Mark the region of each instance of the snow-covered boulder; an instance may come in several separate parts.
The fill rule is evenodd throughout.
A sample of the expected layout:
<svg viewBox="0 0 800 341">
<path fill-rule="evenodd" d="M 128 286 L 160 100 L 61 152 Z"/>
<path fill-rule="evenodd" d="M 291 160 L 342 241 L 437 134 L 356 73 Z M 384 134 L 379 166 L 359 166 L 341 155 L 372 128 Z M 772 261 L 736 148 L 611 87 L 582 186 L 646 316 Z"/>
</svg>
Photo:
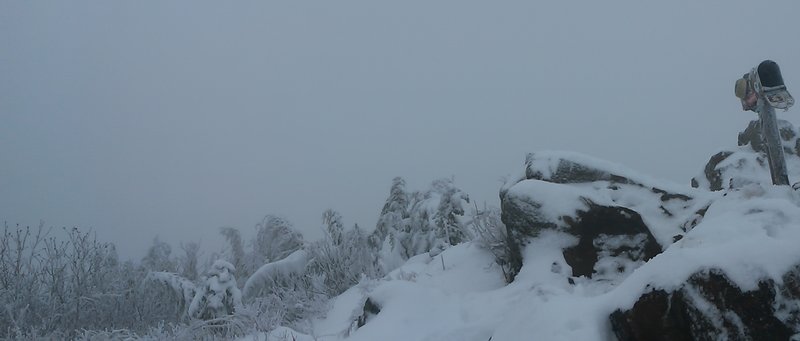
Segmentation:
<svg viewBox="0 0 800 341">
<path fill-rule="evenodd" d="M 701 194 L 660 183 L 623 167 L 575 153 L 544 152 L 527 155 L 524 175 L 506 184 L 501 191 L 502 219 L 508 230 L 509 260 L 513 274 L 522 269 L 522 253 L 527 243 L 545 230 L 559 231 L 574 237 L 573 245 L 563 249 L 563 256 L 572 270 L 572 276 L 614 281 L 623 278 L 637 267 L 659 253 L 662 249 L 681 237 L 699 218 L 709 200 Z"/>
<path fill-rule="evenodd" d="M 618 309 L 610 317 L 612 327 L 619 340 L 695 340 L 718 339 L 759 340 L 789 340 L 797 331 L 800 306 L 800 267 L 796 267 L 791 271 L 782 277 L 782 285 L 771 279 L 762 279 L 754 290 L 744 291 L 731 281 L 724 272 L 716 269 L 699 272 L 692 276 L 679 289 L 668 292 L 664 290 L 654 290 L 641 296 L 631 309 L 623 311 Z"/>
<path fill-rule="evenodd" d="M 692 187 L 716 191 L 727 189 L 739 189 L 754 183 L 771 183 L 769 167 L 759 121 L 751 121 L 747 128 L 738 134 L 738 149 L 721 151 L 710 158 L 705 167 L 702 175 L 697 176 L 691 180 Z M 784 153 L 787 164 L 787 170 L 790 179 L 797 179 L 800 175 L 800 133 L 789 121 L 779 120 L 779 129 Z"/>
<path fill-rule="evenodd" d="M 800 249 L 796 246 L 800 237 L 800 195 L 789 188 L 754 183 L 743 190 L 730 191 L 711 205 L 703 222 L 658 257 L 645 265 L 621 287 L 630 290 L 630 283 L 643 289 L 632 304 L 626 303 L 610 315 L 610 323 L 618 340 L 639 340 L 670 339 L 793 340 L 800 336 Z"/>
</svg>

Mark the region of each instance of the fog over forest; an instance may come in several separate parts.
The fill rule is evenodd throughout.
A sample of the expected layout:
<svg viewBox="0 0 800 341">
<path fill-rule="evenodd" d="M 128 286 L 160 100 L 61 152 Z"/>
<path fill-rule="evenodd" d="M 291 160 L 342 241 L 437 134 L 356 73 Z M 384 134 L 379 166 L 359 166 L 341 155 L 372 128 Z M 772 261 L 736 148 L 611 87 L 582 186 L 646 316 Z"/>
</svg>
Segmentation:
<svg viewBox="0 0 800 341">
<path fill-rule="evenodd" d="M 631 0 L 608 3 L 463 1 L 379 3 L 363 0 L 339 2 L 273 2 L 145 1 L 110 3 L 97 0 L 0 3 L 0 221 L 4 221 L 0 250 L 0 307 L 0 336 L 104 337 L 100 330 L 116 328 L 132 335 L 190 339 L 210 330 L 228 338 L 290 325 L 297 330 L 330 307 L 331 300 L 355 285 L 384 277 L 418 254 L 441 252 L 465 243 L 476 243 L 493 255 L 504 236 L 499 197 L 501 186 L 518 175 L 529 152 L 573 151 L 613 162 L 687 188 L 713 154 L 736 143 L 737 135 L 756 115 L 743 111 L 733 93 L 734 81 L 765 58 L 778 61 L 790 92 L 800 84 L 800 49 L 790 35 L 800 30 L 797 1 L 769 1 L 769 20 L 758 19 L 752 1 L 643 3 Z M 798 126 L 797 114 L 791 111 L 777 116 Z M 289 295 L 291 287 L 302 288 L 303 295 Z"/>
</svg>

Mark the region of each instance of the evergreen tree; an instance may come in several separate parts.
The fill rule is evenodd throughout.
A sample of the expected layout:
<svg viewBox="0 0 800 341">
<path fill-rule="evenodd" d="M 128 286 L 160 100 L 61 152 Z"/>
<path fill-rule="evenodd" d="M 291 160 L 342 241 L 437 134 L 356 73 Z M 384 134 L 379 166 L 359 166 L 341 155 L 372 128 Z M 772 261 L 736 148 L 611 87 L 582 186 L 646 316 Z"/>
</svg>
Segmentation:
<svg viewBox="0 0 800 341">
<path fill-rule="evenodd" d="M 158 235 L 153 239 L 153 243 L 149 248 L 146 255 L 142 258 L 141 264 L 147 271 L 163 271 L 174 272 L 176 269 L 175 262 L 170 258 L 171 254 L 171 246 L 164 242 L 160 241 Z"/>
<path fill-rule="evenodd" d="M 196 288 L 195 295 L 189 307 L 188 312 L 189 316 L 206 320 L 217 318 L 232 314 L 242 306 L 241 293 L 237 286 L 235 275 L 236 270 L 232 264 L 223 260 L 217 260 L 212 266 L 203 284 Z"/>
<path fill-rule="evenodd" d="M 450 245 L 456 245 L 468 240 L 468 232 L 465 226 L 459 221 L 458 217 L 463 217 L 465 213 L 463 202 L 469 203 L 469 197 L 459 189 L 454 186 L 451 181 L 441 184 L 444 191 L 441 195 L 435 218 L 436 226 L 436 235 L 437 239 L 443 240 Z"/>
<path fill-rule="evenodd" d="M 374 249 L 379 249 L 387 237 L 393 231 L 397 231 L 402 230 L 403 220 L 408 217 L 408 195 L 405 188 L 406 184 L 402 177 L 395 177 L 392 181 L 389 195 L 383 207 L 374 232 L 370 237 L 370 244 Z"/>
</svg>

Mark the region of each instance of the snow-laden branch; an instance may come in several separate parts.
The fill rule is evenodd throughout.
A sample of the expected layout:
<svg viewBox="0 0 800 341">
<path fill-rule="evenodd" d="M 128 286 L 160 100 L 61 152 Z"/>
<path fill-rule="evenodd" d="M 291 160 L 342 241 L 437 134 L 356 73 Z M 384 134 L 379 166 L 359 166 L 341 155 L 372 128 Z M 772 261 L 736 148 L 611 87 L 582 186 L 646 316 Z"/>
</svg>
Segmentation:
<svg viewBox="0 0 800 341">
<path fill-rule="evenodd" d="M 177 274 L 169 272 L 149 272 L 144 281 L 152 281 L 164 284 L 170 288 L 183 299 L 184 304 L 191 302 L 195 294 L 196 288 L 193 282 Z"/>
<path fill-rule="evenodd" d="M 243 292 L 243 297 L 250 297 L 263 289 L 276 278 L 280 276 L 287 276 L 291 274 L 297 274 L 303 272 L 308 262 L 308 255 L 306 251 L 302 250 L 298 250 L 281 260 L 263 265 L 252 275 L 248 279 L 244 285 Z"/>
</svg>

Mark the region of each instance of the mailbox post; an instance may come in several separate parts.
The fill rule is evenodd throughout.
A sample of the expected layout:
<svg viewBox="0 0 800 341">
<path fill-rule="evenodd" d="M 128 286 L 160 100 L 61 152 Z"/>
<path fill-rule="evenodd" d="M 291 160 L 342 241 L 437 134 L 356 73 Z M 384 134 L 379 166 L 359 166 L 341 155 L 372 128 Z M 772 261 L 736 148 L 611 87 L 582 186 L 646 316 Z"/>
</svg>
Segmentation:
<svg viewBox="0 0 800 341">
<path fill-rule="evenodd" d="M 757 108 L 761 125 L 762 135 L 767 152 L 772 181 L 774 185 L 789 185 L 788 174 L 776 115 L 774 108 L 760 100 L 759 101 Z"/>
<path fill-rule="evenodd" d="M 794 100 L 787 90 L 777 63 L 766 59 L 736 82 L 735 92 L 737 97 L 741 100 L 743 110 L 758 112 L 760 122 L 762 139 L 764 143 L 769 163 L 772 181 L 774 185 L 789 185 L 788 175 L 775 109 L 787 110 L 794 104 Z"/>
</svg>

